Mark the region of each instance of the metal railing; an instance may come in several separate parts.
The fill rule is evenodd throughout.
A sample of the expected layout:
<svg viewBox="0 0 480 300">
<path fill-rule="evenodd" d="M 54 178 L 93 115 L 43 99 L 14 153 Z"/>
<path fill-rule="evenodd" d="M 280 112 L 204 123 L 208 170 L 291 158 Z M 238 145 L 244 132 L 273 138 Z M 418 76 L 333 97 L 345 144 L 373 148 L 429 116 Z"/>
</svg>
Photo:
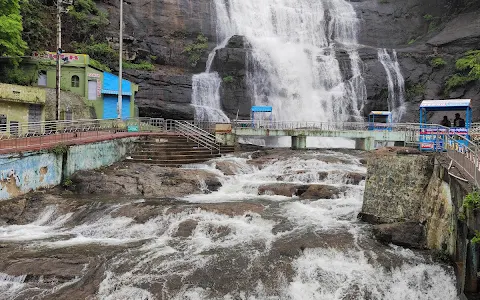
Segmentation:
<svg viewBox="0 0 480 300">
<path fill-rule="evenodd" d="M 220 146 L 216 142 L 216 137 L 208 132 L 198 127 L 187 121 L 174 121 L 176 131 L 180 133 L 188 139 L 193 141 L 199 145 L 207 148 L 212 152 L 220 152 Z"/>
<path fill-rule="evenodd" d="M 447 134 L 437 138 L 437 151 L 446 151 L 446 155 L 451 159 L 467 178 L 466 179 L 478 188 L 480 185 L 479 179 L 480 179 L 479 147 L 472 141 L 463 136 L 456 134 Z M 440 142 L 444 143 L 441 147 L 439 146 Z"/>
</svg>

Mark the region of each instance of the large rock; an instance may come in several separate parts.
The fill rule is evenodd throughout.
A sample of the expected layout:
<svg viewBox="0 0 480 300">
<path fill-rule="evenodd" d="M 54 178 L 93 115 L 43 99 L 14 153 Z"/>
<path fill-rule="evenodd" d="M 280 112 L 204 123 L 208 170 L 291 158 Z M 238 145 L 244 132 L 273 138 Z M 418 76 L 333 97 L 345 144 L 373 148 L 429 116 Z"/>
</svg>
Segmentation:
<svg viewBox="0 0 480 300">
<path fill-rule="evenodd" d="M 166 168 L 144 164 L 125 164 L 121 163 L 113 166 L 102 171 L 80 171 L 70 177 L 73 183 L 72 188 L 76 193 L 85 194 L 122 195 L 153 197 L 171 198 L 185 196 L 191 194 L 203 192 L 201 186 L 200 181 L 204 181 L 211 192 L 217 190 L 221 184 L 219 180 L 214 174 L 204 170 L 185 170 L 174 168 Z"/>
<path fill-rule="evenodd" d="M 373 232 L 377 239 L 384 243 L 389 244 L 391 243 L 397 245 L 405 247 L 421 249 L 425 248 L 426 244 L 426 240 L 425 229 L 423 225 L 415 222 L 401 222 L 403 223 L 382 224 L 373 226 Z"/>
<path fill-rule="evenodd" d="M 273 184 L 261 185 L 258 189 L 258 194 L 261 195 L 278 195 L 282 196 L 291 197 L 298 195 L 306 190 L 306 187 L 296 184 L 280 183 L 277 183 Z"/>
<path fill-rule="evenodd" d="M 252 94 L 248 91 L 247 74 L 248 70 L 247 61 L 247 56 L 250 51 L 250 46 L 243 36 L 232 36 L 228 42 L 225 48 L 217 49 L 213 63 L 213 70 L 218 72 L 223 81 L 220 92 L 221 94 L 222 107 L 231 118 L 236 118 L 237 112 L 240 119 L 250 119 L 250 110 L 252 103 Z"/>
<path fill-rule="evenodd" d="M 340 193 L 342 193 L 342 189 L 333 186 L 325 185 L 320 185 L 314 184 L 316 185 L 311 185 L 307 187 L 305 191 L 303 193 L 299 192 L 298 192 L 301 198 L 304 199 L 335 199 L 339 197 Z"/>
<path fill-rule="evenodd" d="M 421 206 L 425 190 L 433 173 L 433 157 L 426 155 L 404 155 L 398 156 L 394 153 L 378 153 L 374 154 L 369 158 L 363 205 L 361 214 L 362 220 L 373 223 L 388 223 L 421 220 Z"/>
</svg>

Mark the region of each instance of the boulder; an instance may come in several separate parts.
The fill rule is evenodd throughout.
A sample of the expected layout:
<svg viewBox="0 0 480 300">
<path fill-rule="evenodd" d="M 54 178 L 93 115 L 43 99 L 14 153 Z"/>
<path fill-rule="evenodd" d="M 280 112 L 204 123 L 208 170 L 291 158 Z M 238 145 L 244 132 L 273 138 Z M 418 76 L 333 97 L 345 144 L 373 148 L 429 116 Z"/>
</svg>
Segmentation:
<svg viewBox="0 0 480 300">
<path fill-rule="evenodd" d="M 227 161 L 217 161 L 219 162 L 215 162 L 215 168 L 219 170 L 225 175 L 229 176 L 237 174 L 235 172 L 237 166 L 235 163 Z"/>
<path fill-rule="evenodd" d="M 349 173 L 347 173 L 345 177 L 346 179 L 346 184 L 359 185 L 360 182 L 365 180 L 366 178 L 366 174 L 351 172 Z"/>
<path fill-rule="evenodd" d="M 426 238 L 425 229 L 423 225 L 419 223 L 415 222 L 400 222 L 396 223 L 386 224 L 373 225 L 373 232 L 377 239 L 384 243 L 389 244 L 391 243 L 397 245 L 410 248 L 424 249 L 426 245 Z"/>
<path fill-rule="evenodd" d="M 303 190 L 302 186 L 297 184 L 280 183 L 277 183 L 273 184 L 261 185 L 258 189 L 258 194 L 261 195 L 277 195 L 289 197 L 292 197 L 299 194 L 299 190 Z"/>
<path fill-rule="evenodd" d="M 342 190 L 336 187 L 327 185 L 323 185 L 313 184 L 315 185 L 305 186 L 303 187 L 298 189 L 297 193 L 301 198 L 302 199 L 334 199 L 338 198 L 339 194 L 342 193 Z"/>
<path fill-rule="evenodd" d="M 192 235 L 198 224 L 198 221 L 189 219 L 179 224 L 177 231 L 172 235 L 175 237 L 188 237 Z"/>
</svg>

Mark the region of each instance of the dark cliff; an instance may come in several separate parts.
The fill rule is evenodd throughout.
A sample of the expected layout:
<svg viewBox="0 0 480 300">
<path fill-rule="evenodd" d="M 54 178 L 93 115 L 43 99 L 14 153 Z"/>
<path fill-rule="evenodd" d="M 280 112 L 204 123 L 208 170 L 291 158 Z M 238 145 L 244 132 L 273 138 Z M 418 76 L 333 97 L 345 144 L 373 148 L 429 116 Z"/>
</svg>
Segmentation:
<svg viewBox="0 0 480 300">
<path fill-rule="evenodd" d="M 373 109 L 386 109 L 388 95 L 386 73 L 377 56 L 377 48 L 396 49 L 402 73 L 405 79 L 405 96 L 407 103 L 407 112 L 403 121 L 417 121 L 418 104 L 422 99 L 469 98 L 474 99 L 474 119 L 480 119 L 480 84 L 478 80 L 447 90 L 446 82 L 455 72 L 455 61 L 467 51 L 480 48 L 480 2 L 468 0 L 352 0 L 352 4 L 361 20 L 359 41 L 362 46 L 359 52 L 364 64 L 363 69 L 368 94 L 365 113 Z M 140 0 L 125 3 L 125 40 L 127 55 L 130 60 L 151 59 L 155 64 L 155 71 L 126 70 L 126 76 L 141 86 L 137 97 L 141 115 L 174 118 L 193 118 L 193 110 L 189 105 L 191 97 L 191 76 L 204 70 L 208 54 L 216 45 L 214 5 L 208 0 Z M 221 76 L 230 78 L 222 86 L 222 106 L 231 117 L 238 113 L 247 117 L 250 100 L 246 86 L 247 63 L 244 58 L 248 55 L 248 48 L 233 41 L 232 45 L 218 51 L 213 67 Z M 110 25 L 108 40 L 118 43 L 118 1 L 106 0 L 98 6 L 109 12 Z M 208 49 L 197 53 L 198 57 L 192 65 L 190 53 L 185 53 L 186 46 L 195 44 L 199 33 L 208 39 Z"/>
</svg>

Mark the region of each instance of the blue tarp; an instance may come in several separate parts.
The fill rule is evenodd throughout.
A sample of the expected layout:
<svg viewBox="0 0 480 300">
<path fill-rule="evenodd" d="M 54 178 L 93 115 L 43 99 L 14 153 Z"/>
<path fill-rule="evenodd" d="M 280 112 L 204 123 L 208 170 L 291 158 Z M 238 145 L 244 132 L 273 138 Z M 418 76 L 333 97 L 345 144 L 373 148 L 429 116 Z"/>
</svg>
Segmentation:
<svg viewBox="0 0 480 300">
<path fill-rule="evenodd" d="M 271 106 L 253 106 L 251 109 L 252 112 L 272 112 L 273 110 Z"/>
</svg>

